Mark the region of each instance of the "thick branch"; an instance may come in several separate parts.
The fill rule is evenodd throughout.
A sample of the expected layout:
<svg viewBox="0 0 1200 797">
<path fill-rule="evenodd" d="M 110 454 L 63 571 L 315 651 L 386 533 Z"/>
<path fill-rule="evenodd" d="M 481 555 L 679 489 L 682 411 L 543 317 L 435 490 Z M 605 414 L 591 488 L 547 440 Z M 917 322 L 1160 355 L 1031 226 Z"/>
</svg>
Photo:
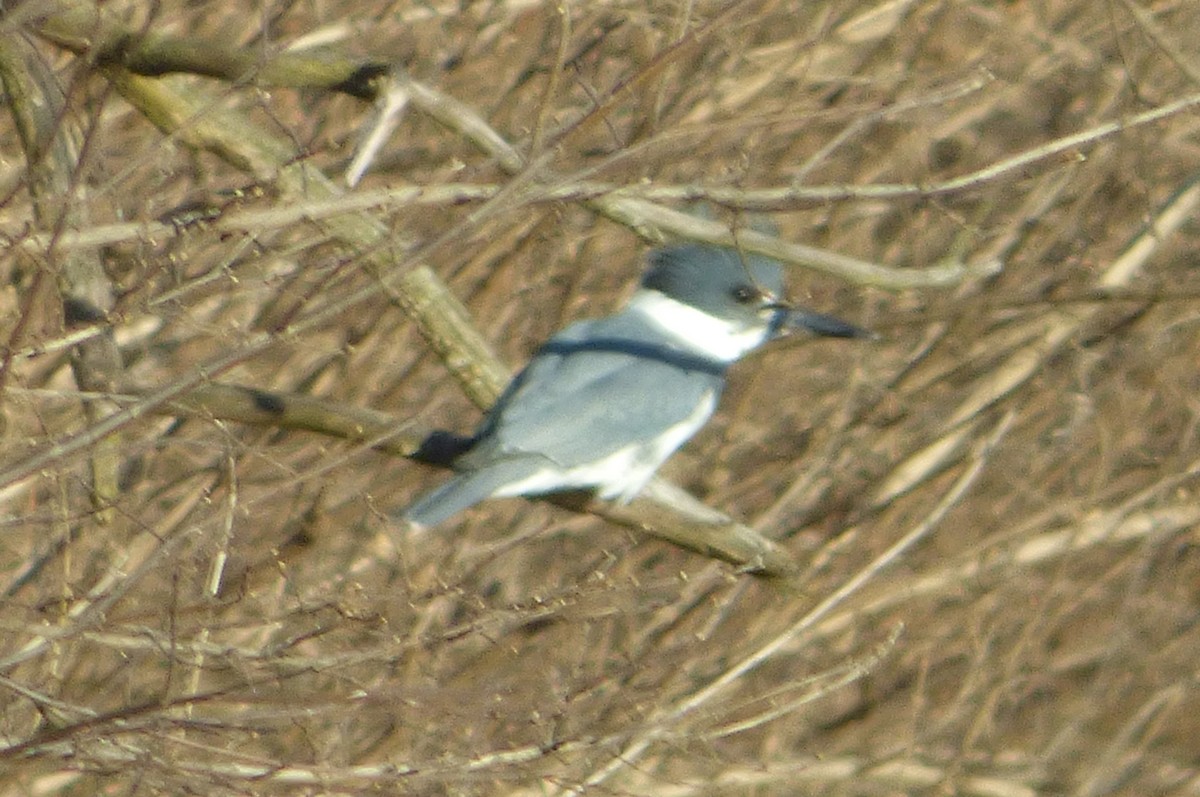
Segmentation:
<svg viewBox="0 0 1200 797">
<path fill-rule="evenodd" d="M 248 82 L 262 86 L 330 90 L 369 100 L 375 95 L 374 80 L 388 70 L 387 64 L 333 56 L 290 53 L 267 54 L 218 40 L 171 36 L 130 27 L 92 3 L 60 3 L 50 6 L 56 10 L 33 24 L 33 29 L 43 38 L 101 65 L 119 65 L 133 74 L 155 76 L 171 73 L 195 74 L 236 82 Z"/>
<path fill-rule="evenodd" d="M 377 449 L 440 467 L 447 467 L 466 441 L 444 432 L 424 430 L 413 424 L 374 410 L 352 407 L 303 395 L 276 393 L 240 386 L 209 383 L 198 387 L 169 403 L 159 404 L 154 411 L 158 414 L 175 415 L 184 414 L 276 428 L 299 429 L 371 444 Z M 686 548 L 765 574 L 782 575 L 794 572 L 794 563 L 786 553 L 754 531 L 705 506 L 683 490 L 657 479 L 640 498 L 625 507 L 596 500 L 585 500 L 581 506 L 579 494 L 550 495 L 544 499 L 569 509 L 587 511 L 623 526 L 640 529 Z"/>
</svg>

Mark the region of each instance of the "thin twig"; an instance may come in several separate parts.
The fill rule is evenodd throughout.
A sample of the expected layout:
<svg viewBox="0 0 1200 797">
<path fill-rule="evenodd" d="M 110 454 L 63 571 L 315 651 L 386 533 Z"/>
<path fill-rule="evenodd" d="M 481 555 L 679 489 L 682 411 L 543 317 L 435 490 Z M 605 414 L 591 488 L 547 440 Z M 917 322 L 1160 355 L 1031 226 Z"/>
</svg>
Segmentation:
<svg viewBox="0 0 1200 797">
<path fill-rule="evenodd" d="M 939 502 L 924 519 L 865 567 L 824 598 L 796 622 L 732 666 L 687 698 L 657 713 L 646 730 L 624 746 L 620 752 L 585 778 L 578 787 L 570 787 L 553 792 L 574 791 L 583 792 L 606 781 L 622 769 L 633 766 L 646 752 L 652 744 L 664 736 L 671 727 L 685 717 L 729 690 L 747 674 L 773 658 L 814 627 L 827 615 L 933 531 L 946 515 L 965 495 L 981 474 L 995 448 L 1011 426 L 1013 417 L 1011 413 L 1000 420 L 987 439 L 978 444 L 971 462 Z"/>
</svg>

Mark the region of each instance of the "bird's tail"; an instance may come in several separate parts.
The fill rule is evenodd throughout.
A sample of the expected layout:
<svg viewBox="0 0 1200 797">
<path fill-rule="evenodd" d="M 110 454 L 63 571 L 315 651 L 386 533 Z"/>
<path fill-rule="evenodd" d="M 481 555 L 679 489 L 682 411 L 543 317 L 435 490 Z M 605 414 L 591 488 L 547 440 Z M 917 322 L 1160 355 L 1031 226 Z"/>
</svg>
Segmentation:
<svg viewBox="0 0 1200 797">
<path fill-rule="evenodd" d="M 522 474 L 513 472 L 511 468 L 493 467 L 474 471 L 464 472 L 454 476 L 438 487 L 422 496 L 401 513 L 402 519 L 420 528 L 428 528 L 439 524 L 456 514 L 494 495 L 503 488 L 513 483 Z"/>
</svg>

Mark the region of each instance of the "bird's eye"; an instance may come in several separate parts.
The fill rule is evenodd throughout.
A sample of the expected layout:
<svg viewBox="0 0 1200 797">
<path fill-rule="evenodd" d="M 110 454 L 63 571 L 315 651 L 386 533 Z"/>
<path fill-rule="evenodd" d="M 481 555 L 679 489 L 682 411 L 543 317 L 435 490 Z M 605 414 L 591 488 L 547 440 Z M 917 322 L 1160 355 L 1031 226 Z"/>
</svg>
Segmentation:
<svg viewBox="0 0 1200 797">
<path fill-rule="evenodd" d="M 732 299 L 741 304 L 748 304 L 757 300 L 760 296 L 760 292 L 750 285 L 740 285 L 733 288 L 731 292 Z"/>
</svg>

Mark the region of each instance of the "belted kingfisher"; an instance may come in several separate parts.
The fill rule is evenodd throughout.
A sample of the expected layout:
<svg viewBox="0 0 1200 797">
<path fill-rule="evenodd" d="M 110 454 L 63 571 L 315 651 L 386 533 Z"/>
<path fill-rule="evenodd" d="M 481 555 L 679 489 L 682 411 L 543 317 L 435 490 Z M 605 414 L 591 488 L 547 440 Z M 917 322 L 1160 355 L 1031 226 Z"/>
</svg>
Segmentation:
<svg viewBox="0 0 1200 797">
<path fill-rule="evenodd" d="M 453 464 L 456 475 L 412 504 L 402 517 L 419 528 L 435 525 L 484 499 L 590 489 L 603 499 L 630 502 L 671 454 L 696 433 L 712 415 L 725 382 L 727 368 L 745 354 L 797 327 L 825 337 L 870 338 L 870 333 L 833 317 L 794 308 L 782 301 L 783 277 L 778 261 L 711 245 L 685 244 L 653 250 L 639 288 L 622 310 L 607 317 L 576 322 L 550 338 L 510 383 Z"/>
</svg>

